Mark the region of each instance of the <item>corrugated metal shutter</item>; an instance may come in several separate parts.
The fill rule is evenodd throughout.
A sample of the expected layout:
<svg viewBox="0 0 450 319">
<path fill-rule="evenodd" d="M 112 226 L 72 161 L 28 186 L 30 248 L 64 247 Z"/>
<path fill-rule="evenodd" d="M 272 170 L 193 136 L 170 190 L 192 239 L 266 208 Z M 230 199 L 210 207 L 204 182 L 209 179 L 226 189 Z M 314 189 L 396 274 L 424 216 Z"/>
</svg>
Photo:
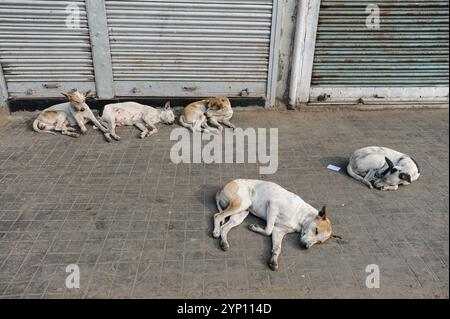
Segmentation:
<svg viewBox="0 0 450 319">
<path fill-rule="evenodd" d="M 262 97 L 266 96 L 271 33 L 273 0 L 220 0 L 120 1 L 106 0 L 106 5 L 116 94 L 120 96 L 146 95 L 157 96 L 198 96 L 217 95 Z"/>
<path fill-rule="evenodd" d="M 448 85 L 449 49 L 449 1 L 406 1 L 402 0 L 362 1 L 334 0 L 336 1 L 322 1 L 320 13 L 313 72 L 312 85 L 329 86 L 337 87 L 341 86 L 398 87 L 419 87 Z M 366 26 L 366 7 L 370 4 L 377 4 L 380 9 L 380 15 L 381 21 L 379 30 L 369 30 Z"/>
<path fill-rule="evenodd" d="M 87 20 L 84 0 L 59 1 L 1 0 L 0 5 L 0 62 L 2 66 L 7 84 L 10 97 L 48 97 L 61 96 L 60 92 L 76 88 L 83 90 L 90 89 L 95 91 L 94 77 Z M 71 12 L 65 12 L 69 5 L 75 5 L 79 8 L 80 16 L 80 29 L 71 29 L 66 27 L 66 19 Z"/>
</svg>

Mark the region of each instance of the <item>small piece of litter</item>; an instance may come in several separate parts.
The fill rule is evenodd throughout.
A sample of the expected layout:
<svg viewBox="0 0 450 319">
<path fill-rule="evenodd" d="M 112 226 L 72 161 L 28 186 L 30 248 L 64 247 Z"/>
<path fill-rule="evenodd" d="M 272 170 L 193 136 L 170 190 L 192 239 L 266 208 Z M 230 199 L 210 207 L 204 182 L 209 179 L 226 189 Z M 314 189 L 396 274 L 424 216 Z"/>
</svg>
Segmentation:
<svg viewBox="0 0 450 319">
<path fill-rule="evenodd" d="M 329 169 L 335 171 L 340 171 L 341 168 L 337 166 L 331 164 L 326 167 Z"/>
</svg>

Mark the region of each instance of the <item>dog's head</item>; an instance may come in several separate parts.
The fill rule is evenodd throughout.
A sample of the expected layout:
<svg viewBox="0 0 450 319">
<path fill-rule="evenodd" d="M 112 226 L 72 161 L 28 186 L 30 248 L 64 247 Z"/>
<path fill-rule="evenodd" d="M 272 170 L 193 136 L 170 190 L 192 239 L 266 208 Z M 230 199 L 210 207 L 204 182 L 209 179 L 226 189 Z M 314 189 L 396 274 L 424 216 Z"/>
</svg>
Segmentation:
<svg viewBox="0 0 450 319">
<path fill-rule="evenodd" d="M 231 104 L 228 98 L 226 97 L 215 97 L 217 98 L 212 98 L 208 99 L 207 106 L 209 109 L 218 110 L 225 108 L 231 107 Z"/>
<path fill-rule="evenodd" d="M 331 223 L 327 215 L 327 210 L 326 206 L 324 206 L 319 212 L 316 218 L 310 222 L 307 226 L 303 228 L 301 232 L 300 243 L 303 248 L 307 249 L 318 243 L 322 243 L 326 241 L 330 238 L 334 237 L 341 238 L 332 231 Z"/>
<path fill-rule="evenodd" d="M 79 92 L 77 89 L 61 94 L 68 98 L 72 108 L 76 111 L 78 112 L 82 112 L 90 108 L 88 106 L 86 103 L 86 98 L 92 95 L 91 91 L 90 90 L 86 92 Z"/>
<path fill-rule="evenodd" d="M 382 171 L 376 175 L 377 179 L 374 183 L 375 188 L 382 189 L 387 186 L 393 186 L 401 184 L 409 184 L 412 182 L 410 173 L 405 171 L 404 170 L 403 166 L 396 166 L 389 158 L 385 157 L 387 167 Z"/>
<path fill-rule="evenodd" d="M 163 109 L 160 114 L 160 118 L 162 123 L 172 125 L 175 121 L 175 116 L 173 111 L 170 105 L 170 101 L 167 101 Z"/>
</svg>

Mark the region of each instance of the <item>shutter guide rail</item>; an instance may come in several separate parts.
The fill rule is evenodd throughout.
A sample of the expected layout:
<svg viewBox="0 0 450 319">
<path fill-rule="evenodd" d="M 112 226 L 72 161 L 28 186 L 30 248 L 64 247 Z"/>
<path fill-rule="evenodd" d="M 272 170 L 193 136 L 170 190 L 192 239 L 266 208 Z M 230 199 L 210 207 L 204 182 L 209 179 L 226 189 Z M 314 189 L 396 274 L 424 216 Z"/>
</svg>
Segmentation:
<svg viewBox="0 0 450 319">
<path fill-rule="evenodd" d="M 107 21 L 106 9 L 104 0 L 86 0 L 86 7 L 88 19 L 89 29 L 92 51 L 92 55 L 94 70 L 97 96 L 101 99 L 112 99 L 115 95 L 113 85 L 113 75 L 109 39 L 109 35 Z"/>
</svg>

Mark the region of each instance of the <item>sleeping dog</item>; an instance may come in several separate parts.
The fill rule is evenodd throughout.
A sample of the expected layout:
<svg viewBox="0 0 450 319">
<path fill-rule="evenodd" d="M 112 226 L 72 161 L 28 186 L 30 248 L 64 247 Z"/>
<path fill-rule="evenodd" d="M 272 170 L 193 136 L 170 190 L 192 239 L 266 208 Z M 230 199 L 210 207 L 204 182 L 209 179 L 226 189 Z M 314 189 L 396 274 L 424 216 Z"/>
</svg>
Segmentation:
<svg viewBox="0 0 450 319">
<path fill-rule="evenodd" d="M 223 131 L 223 124 L 234 129 L 236 127 L 229 121 L 233 115 L 233 111 L 231 107 L 231 103 L 227 97 L 221 97 L 217 98 L 211 98 L 191 103 L 185 107 L 179 119 L 180 125 L 189 129 L 193 132 L 197 131 L 198 132 L 217 133 L 216 130 L 212 130 L 208 125 L 208 123 L 221 132 Z"/>
<path fill-rule="evenodd" d="M 250 225 L 250 230 L 268 236 L 272 236 L 272 254 L 269 265 L 272 270 L 278 270 L 278 258 L 281 252 L 281 245 L 283 237 L 289 233 L 300 232 L 300 244 L 306 249 L 318 243 L 322 243 L 332 237 L 340 237 L 333 233 L 330 220 L 327 215 L 327 210 L 325 206 L 319 211 L 304 201 L 297 195 L 288 191 L 275 183 L 258 180 L 238 179 L 227 184 L 216 195 L 216 202 L 219 213 L 214 215 L 214 223 L 213 238 L 221 238 L 220 245 L 224 251 L 229 249 L 227 234 L 232 228 L 242 223 L 250 212 L 260 218 L 266 220 L 266 228 L 255 225 Z M 225 224 L 226 217 L 230 218 Z"/>
<path fill-rule="evenodd" d="M 372 146 L 363 148 L 355 151 L 350 158 L 349 163 L 347 167 L 347 171 L 350 176 L 364 183 L 371 189 L 374 187 L 380 190 L 397 190 L 399 185 L 407 185 L 418 179 L 420 174 L 420 169 L 416 161 L 407 155 L 388 148 Z"/>
<path fill-rule="evenodd" d="M 161 122 L 166 124 L 173 125 L 175 118 L 173 111 L 170 106 L 169 100 L 165 105 L 164 109 L 160 110 L 149 106 L 134 102 L 126 102 L 109 104 L 105 106 L 102 116 L 100 120 L 109 130 L 103 133 L 107 141 L 111 142 L 113 137 L 117 142 L 121 138 L 115 133 L 116 126 L 135 126 L 141 131 L 140 138 L 143 138 L 154 134 L 159 131 L 155 125 Z M 149 132 L 148 127 L 151 129 Z"/>
</svg>

